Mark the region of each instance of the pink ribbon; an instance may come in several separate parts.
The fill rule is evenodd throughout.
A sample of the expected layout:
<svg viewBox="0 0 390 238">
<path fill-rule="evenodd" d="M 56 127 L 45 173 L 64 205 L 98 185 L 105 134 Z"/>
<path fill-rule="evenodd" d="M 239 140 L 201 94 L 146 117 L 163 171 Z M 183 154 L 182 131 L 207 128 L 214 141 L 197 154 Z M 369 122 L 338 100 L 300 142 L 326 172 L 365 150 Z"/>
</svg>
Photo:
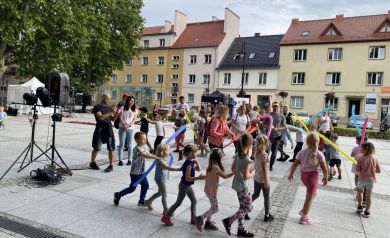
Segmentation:
<svg viewBox="0 0 390 238">
<path fill-rule="evenodd" d="M 269 114 L 265 114 L 263 115 L 259 115 L 259 117 L 260 119 L 267 118 L 269 119 L 269 123 L 267 133 L 267 137 L 269 138 L 271 133 L 273 124 L 273 120 L 272 116 L 269 115 Z"/>
<path fill-rule="evenodd" d="M 360 145 L 364 143 L 366 131 L 366 127 L 369 119 L 367 116 L 364 122 L 363 127 L 363 128 L 362 132 L 361 137 Z"/>
</svg>

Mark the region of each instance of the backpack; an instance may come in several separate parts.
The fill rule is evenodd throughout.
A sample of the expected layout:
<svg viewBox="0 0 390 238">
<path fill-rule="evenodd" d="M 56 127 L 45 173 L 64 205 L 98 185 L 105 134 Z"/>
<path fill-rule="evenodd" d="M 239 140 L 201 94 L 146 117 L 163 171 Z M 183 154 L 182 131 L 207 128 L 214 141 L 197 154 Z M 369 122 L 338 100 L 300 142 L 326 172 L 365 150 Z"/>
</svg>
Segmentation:
<svg viewBox="0 0 390 238">
<path fill-rule="evenodd" d="M 119 129 L 120 120 L 118 115 L 116 119 L 114 122 L 114 127 L 117 129 Z"/>
</svg>

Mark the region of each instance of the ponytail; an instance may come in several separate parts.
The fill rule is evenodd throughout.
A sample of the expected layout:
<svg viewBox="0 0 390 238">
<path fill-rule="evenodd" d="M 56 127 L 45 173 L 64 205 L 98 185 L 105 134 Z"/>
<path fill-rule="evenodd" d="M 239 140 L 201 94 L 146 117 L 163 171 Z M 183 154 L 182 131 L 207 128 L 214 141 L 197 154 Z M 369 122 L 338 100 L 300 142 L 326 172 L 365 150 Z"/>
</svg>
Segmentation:
<svg viewBox="0 0 390 238">
<path fill-rule="evenodd" d="M 248 148 L 249 146 L 253 144 L 253 138 L 250 134 L 246 133 L 243 133 L 240 138 L 237 142 L 237 153 L 241 159 L 248 155 L 247 154 L 248 151 L 245 152 L 244 150 Z"/>
</svg>

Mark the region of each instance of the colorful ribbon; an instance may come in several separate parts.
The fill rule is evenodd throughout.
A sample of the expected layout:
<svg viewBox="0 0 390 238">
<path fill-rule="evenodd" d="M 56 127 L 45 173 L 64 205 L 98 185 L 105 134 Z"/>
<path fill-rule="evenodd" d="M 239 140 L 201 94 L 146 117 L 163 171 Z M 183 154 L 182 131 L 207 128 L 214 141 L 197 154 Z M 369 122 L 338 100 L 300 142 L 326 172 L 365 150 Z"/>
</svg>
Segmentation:
<svg viewBox="0 0 390 238">
<path fill-rule="evenodd" d="M 297 116 L 295 112 L 292 112 L 295 118 L 297 118 L 302 125 L 303 125 L 305 129 L 309 134 L 310 131 L 302 119 L 298 116 Z"/>
<path fill-rule="evenodd" d="M 152 164 L 142 175 L 136 182 L 132 184 L 133 189 L 134 188 L 140 183 L 144 180 L 157 164 L 160 161 L 158 160 L 154 160 L 154 161 Z M 171 141 L 175 139 L 175 137 L 181 133 L 185 128 L 186 130 L 186 125 L 182 125 L 173 135 L 171 135 L 165 143 L 165 144 L 169 145 Z M 169 165 L 170 167 L 173 163 L 174 158 L 171 152 L 170 156 Z"/>
<path fill-rule="evenodd" d="M 183 110 L 186 118 L 192 129 L 194 133 L 194 137 L 196 141 L 197 139 L 197 133 L 195 128 L 188 115 L 186 111 L 187 110 Z"/>
<path fill-rule="evenodd" d="M 363 132 L 362 130 L 360 145 L 364 143 L 366 133 L 366 129 L 369 118 L 367 116 L 366 118 L 363 125 Z"/>
<path fill-rule="evenodd" d="M 334 108 L 332 105 L 331 107 L 324 109 L 316 113 L 312 116 L 306 121 L 306 125 L 307 125 L 311 124 L 313 120 L 323 113 L 326 112 L 327 112 L 334 109 Z"/>
<path fill-rule="evenodd" d="M 357 123 L 355 113 L 355 106 L 356 108 L 355 104 L 353 104 L 351 110 L 352 117 L 354 124 L 354 125 L 359 136 L 363 135 L 362 134 L 360 128 Z"/>
<path fill-rule="evenodd" d="M 265 115 L 259 115 L 259 119 L 266 118 L 270 119 L 269 120 L 268 128 L 267 132 L 267 136 L 269 139 L 272 130 L 273 124 L 273 120 L 272 116 L 268 114 L 263 114 Z"/>
</svg>

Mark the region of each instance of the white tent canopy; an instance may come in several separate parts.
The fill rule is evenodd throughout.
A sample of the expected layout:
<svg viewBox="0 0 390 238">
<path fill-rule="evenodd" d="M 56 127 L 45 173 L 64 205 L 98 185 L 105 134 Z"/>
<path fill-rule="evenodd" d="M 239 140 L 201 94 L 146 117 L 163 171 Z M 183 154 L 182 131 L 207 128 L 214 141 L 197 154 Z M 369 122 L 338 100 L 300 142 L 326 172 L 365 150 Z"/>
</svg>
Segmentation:
<svg viewBox="0 0 390 238">
<path fill-rule="evenodd" d="M 23 94 L 26 93 L 36 93 L 36 89 L 40 87 L 44 87 L 46 86 L 35 77 L 32 78 L 32 79 L 25 83 L 20 85 L 10 85 L 8 86 L 7 95 L 7 103 L 12 105 L 14 103 L 24 103 Z M 31 106 L 17 104 L 12 106 L 19 110 L 18 111 L 20 114 L 25 113 L 29 113 L 31 109 Z M 54 111 L 50 108 L 48 108 L 38 107 L 38 113 L 43 114 L 48 114 Z M 38 104 L 41 104 L 39 100 L 38 99 Z"/>
</svg>

